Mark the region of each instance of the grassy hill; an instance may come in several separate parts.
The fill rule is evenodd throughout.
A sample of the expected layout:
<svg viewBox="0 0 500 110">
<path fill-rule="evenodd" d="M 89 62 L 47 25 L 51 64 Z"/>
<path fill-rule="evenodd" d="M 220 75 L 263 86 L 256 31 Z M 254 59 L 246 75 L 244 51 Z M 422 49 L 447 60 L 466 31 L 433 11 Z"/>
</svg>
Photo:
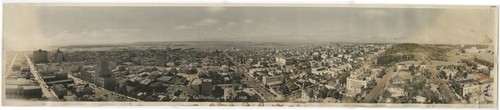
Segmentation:
<svg viewBox="0 0 500 110">
<path fill-rule="evenodd" d="M 450 50 L 448 49 L 438 47 L 440 46 L 432 45 L 423 45 L 412 43 L 404 43 L 402 44 L 397 44 L 386 50 L 377 60 L 377 64 L 380 65 L 391 65 L 398 62 L 414 60 L 418 60 L 419 58 L 423 58 L 425 57 L 431 59 L 431 60 L 446 61 L 447 59 L 446 53 Z"/>
</svg>

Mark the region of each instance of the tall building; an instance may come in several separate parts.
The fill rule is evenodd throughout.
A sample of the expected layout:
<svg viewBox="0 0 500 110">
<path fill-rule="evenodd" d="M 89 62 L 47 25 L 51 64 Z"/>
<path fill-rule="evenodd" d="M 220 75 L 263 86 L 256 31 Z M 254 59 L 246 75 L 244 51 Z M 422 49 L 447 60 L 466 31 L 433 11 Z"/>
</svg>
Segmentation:
<svg viewBox="0 0 500 110">
<path fill-rule="evenodd" d="M 100 87 L 104 88 L 108 90 L 114 90 L 117 82 L 115 77 L 97 77 L 97 80 L 95 82 L 96 85 Z"/>
<path fill-rule="evenodd" d="M 37 64 L 40 63 L 48 63 L 48 52 L 44 50 L 39 49 L 39 50 L 33 52 L 33 63 Z"/>
<path fill-rule="evenodd" d="M 205 96 L 209 96 L 212 95 L 213 85 L 212 80 L 210 79 L 202 79 L 201 88 L 201 94 Z"/>
<path fill-rule="evenodd" d="M 166 62 L 165 61 L 166 55 L 162 52 L 157 52 L 155 56 L 155 65 L 158 66 L 163 66 L 161 67 L 165 66 Z"/>
<path fill-rule="evenodd" d="M 115 77 L 111 75 L 110 65 L 108 61 L 105 58 L 103 53 L 100 53 L 99 57 L 96 64 L 95 71 L 94 75 L 88 74 L 91 75 L 86 77 L 91 77 L 91 79 L 89 81 L 100 87 L 102 87 L 109 90 L 114 90 L 117 82 Z"/>
<path fill-rule="evenodd" d="M 111 71 L 109 67 L 109 62 L 102 56 L 104 55 L 100 55 L 98 59 L 97 58 L 97 63 L 95 64 L 97 64 L 95 68 L 96 69 L 95 72 L 96 72 L 98 77 L 107 77 L 111 76 Z"/>
<path fill-rule="evenodd" d="M 65 61 L 65 59 L 64 55 L 62 51 L 59 50 L 61 49 L 57 49 L 55 53 L 53 58 L 53 62 L 55 62 L 60 63 Z"/>
</svg>

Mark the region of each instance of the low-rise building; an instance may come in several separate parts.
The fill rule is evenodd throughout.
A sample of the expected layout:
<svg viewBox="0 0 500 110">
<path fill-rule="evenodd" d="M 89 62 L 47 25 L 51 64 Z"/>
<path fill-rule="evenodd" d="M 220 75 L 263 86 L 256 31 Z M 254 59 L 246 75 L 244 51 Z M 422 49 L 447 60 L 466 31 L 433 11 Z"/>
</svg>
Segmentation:
<svg viewBox="0 0 500 110">
<path fill-rule="evenodd" d="M 463 97 L 464 97 L 469 94 L 473 94 L 481 92 L 481 85 L 477 80 L 473 79 L 469 79 L 467 80 L 455 81 L 453 84 L 454 88 L 457 93 Z"/>
<path fill-rule="evenodd" d="M 54 85 L 52 89 L 55 94 L 60 98 L 62 98 L 67 95 L 67 91 L 68 91 L 66 87 L 62 84 L 56 84 L 58 85 Z"/>
<path fill-rule="evenodd" d="M 325 75 L 332 76 L 332 77 L 336 75 L 337 75 L 338 71 L 340 71 L 340 69 L 333 68 L 333 69 L 328 68 L 324 67 L 320 67 L 318 68 L 313 68 L 311 69 L 311 73 L 317 75 Z"/>
<path fill-rule="evenodd" d="M 388 87 L 388 91 L 391 92 L 391 97 L 396 97 L 405 96 L 406 92 L 405 94 L 404 85 L 402 84 L 393 84 Z"/>
<path fill-rule="evenodd" d="M 276 57 L 275 59 L 277 64 L 281 66 L 290 65 L 294 63 L 294 59 L 290 58 L 287 58 L 279 56 L 280 57 Z"/>
<path fill-rule="evenodd" d="M 362 93 L 363 89 L 369 87 L 369 83 L 371 83 L 373 82 L 373 78 L 372 78 L 367 74 L 360 73 L 356 73 L 347 78 L 346 87 L 348 91 L 351 93 L 347 95 L 353 95 Z"/>
<path fill-rule="evenodd" d="M 262 82 L 266 85 L 273 85 L 280 84 L 282 83 L 281 79 L 282 81 L 282 76 L 263 76 Z"/>
<path fill-rule="evenodd" d="M 191 92 L 190 90 L 190 94 L 197 95 L 201 93 L 200 89 L 201 91 L 201 88 L 202 80 L 200 79 L 193 79 L 191 82 L 190 86 Z"/>
<path fill-rule="evenodd" d="M 42 95 L 43 94 L 40 86 L 33 83 L 33 81 L 31 80 L 26 79 L 22 78 L 18 78 L 14 79 L 6 79 L 5 86 L 5 94 L 6 98 L 40 98 Z"/>
</svg>

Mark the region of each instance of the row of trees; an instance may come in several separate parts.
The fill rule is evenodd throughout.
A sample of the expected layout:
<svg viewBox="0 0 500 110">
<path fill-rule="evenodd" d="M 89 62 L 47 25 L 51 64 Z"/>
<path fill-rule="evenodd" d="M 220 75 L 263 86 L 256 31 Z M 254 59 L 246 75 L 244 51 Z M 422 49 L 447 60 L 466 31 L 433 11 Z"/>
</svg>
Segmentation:
<svg viewBox="0 0 500 110">
<path fill-rule="evenodd" d="M 340 91 L 333 89 L 331 89 L 323 88 L 319 90 L 318 98 L 323 99 L 329 97 L 331 97 L 337 99 L 342 99 L 343 97 L 342 93 Z"/>
<path fill-rule="evenodd" d="M 421 49 L 421 46 L 417 44 L 413 43 L 405 43 L 401 44 L 397 44 L 393 46 L 386 51 L 386 53 L 390 54 L 397 53 L 407 53 L 416 52 L 420 47 Z"/>
<path fill-rule="evenodd" d="M 377 65 L 384 66 L 391 65 L 397 62 L 399 62 L 413 60 L 415 59 L 415 55 L 407 54 L 403 54 L 405 55 L 384 55 L 377 58 Z"/>
</svg>

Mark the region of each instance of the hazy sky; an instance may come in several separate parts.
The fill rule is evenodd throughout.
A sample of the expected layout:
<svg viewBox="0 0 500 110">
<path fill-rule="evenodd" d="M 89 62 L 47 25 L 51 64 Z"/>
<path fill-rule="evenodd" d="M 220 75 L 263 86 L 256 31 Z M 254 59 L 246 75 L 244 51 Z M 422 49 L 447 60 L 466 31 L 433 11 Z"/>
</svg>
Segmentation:
<svg viewBox="0 0 500 110">
<path fill-rule="evenodd" d="M 146 7 L 94 6 L 41 6 L 6 4 L 4 8 L 4 41 L 7 47 L 32 48 L 37 46 L 60 45 L 96 44 L 111 43 L 123 43 L 149 41 L 246 41 L 311 42 L 323 41 L 344 42 L 406 42 L 429 43 L 492 43 L 495 39 L 495 9 L 489 7 L 423 8 L 401 8 L 333 7 L 180 7 L 166 6 Z"/>
</svg>

